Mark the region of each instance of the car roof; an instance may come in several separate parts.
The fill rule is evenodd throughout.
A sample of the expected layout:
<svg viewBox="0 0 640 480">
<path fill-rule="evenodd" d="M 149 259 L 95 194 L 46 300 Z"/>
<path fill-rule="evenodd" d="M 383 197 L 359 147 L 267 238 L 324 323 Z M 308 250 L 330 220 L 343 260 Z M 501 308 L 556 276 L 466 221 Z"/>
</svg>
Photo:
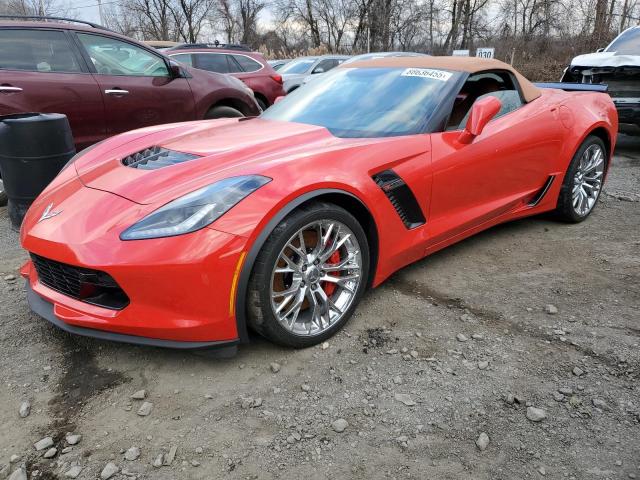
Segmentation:
<svg viewBox="0 0 640 480">
<path fill-rule="evenodd" d="M 27 28 L 48 28 L 57 29 L 80 30 L 90 32 L 106 32 L 118 36 L 123 36 L 105 27 L 85 25 L 81 23 L 73 23 L 73 20 L 65 21 L 40 21 L 18 20 L 0 20 L 0 28 L 10 27 Z"/>
<path fill-rule="evenodd" d="M 540 90 L 536 87 L 510 65 L 495 59 L 486 59 L 474 57 L 442 56 L 413 56 L 411 57 L 388 57 L 366 60 L 352 62 L 345 65 L 343 64 L 335 68 L 429 68 L 449 70 L 470 73 L 476 73 L 488 70 L 505 70 L 511 72 L 516 78 L 520 86 L 525 101 L 529 102 L 539 97 L 541 94 Z"/>
<path fill-rule="evenodd" d="M 71 23 L 74 20 L 64 21 L 23 21 L 25 20 L 14 21 L 0 20 L 0 28 L 17 28 L 40 29 L 55 29 L 70 30 L 105 35 L 113 37 L 117 39 L 140 45 L 148 49 L 154 48 L 139 41 L 113 31 L 105 27 L 95 26 L 86 26 L 82 24 Z"/>
</svg>

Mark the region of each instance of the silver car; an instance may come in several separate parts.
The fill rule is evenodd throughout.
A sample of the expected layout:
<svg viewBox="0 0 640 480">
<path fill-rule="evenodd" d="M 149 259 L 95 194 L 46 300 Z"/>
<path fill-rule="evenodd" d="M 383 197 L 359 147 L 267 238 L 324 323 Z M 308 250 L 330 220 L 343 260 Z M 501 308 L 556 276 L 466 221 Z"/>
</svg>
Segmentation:
<svg viewBox="0 0 640 480">
<path fill-rule="evenodd" d="M 429 56 L 425 54 L 413 52 L 400 52 L 395 51 L 391 52 L 379 52 L 367 53 L 353 56 L 342 62 L 345 65 L 358 61 L 363 61 L 370 60 L 387 57 L 406 57 Z M 303 85 L 308 83 L 313 80 L 321 77 L 313 76 L 307 76 L 302 83 Z"/>
<path fill-rule="evenodd" d="M 278 72 L 283 78 L 283 88 L 288 93 L 298 88 L 307 77 L 329 71 L 347 60 L 350 57 L 342 55 L 324 55 L 322 56 L 315 56 L 301 57 L 291 61 L 282 67 Z"/>
</svg>

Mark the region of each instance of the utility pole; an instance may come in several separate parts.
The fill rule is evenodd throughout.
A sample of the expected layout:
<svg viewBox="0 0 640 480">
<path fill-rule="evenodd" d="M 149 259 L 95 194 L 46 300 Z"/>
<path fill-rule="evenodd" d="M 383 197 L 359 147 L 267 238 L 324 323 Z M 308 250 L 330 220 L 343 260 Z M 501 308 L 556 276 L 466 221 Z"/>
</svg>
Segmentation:
<svg viewBox="0 0 640 480">
<path fill-rule="evenodd" d="M 104 25 L 104 19 L 103 14 L 102 1 L 100 0 L 98 0 L 99 16 L 101 26 L 102 25 Z"/>
<path fill-rule="evenodd" d="M 367 11 L 367 53 L 370 53 L 370 37 L 371 33 L 370 18 L 370 11 Z"/>
</svg>

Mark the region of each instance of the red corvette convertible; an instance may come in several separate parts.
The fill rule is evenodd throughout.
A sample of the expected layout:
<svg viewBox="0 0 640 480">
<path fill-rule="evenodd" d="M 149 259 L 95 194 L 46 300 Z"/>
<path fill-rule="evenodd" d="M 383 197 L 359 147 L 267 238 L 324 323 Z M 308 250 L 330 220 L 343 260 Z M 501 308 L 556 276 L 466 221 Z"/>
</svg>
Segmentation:
<svg viewBox="0 0 640 480">
<path fill-rule="evenodd" d="M 584 221 L 596 205 L 613 151 L 617 126 L 616 107 L 604 93 L 538 89 L 507 64 L 494 60 L 442 57 L 399 57 L 356 62 L 329 72 L 323 82 L 311 82 L 255 118 L 211 120 L 151 127 L 119 135 L 78 154 L 31 207 L 22 227 L 21 242 L 32 258 L 23 268 L 31 309 L 68 332 L 110 340 L 179 348 L 232 347 L 248 339 L 248 327 L 277 343 L 294 347 L 310 346 L 329 338 L 347 322 L 368 286 L 376 286 L 400 268 L 450 244 L 502 222 L 551 211 L 566 222 Z"/>
</svg>

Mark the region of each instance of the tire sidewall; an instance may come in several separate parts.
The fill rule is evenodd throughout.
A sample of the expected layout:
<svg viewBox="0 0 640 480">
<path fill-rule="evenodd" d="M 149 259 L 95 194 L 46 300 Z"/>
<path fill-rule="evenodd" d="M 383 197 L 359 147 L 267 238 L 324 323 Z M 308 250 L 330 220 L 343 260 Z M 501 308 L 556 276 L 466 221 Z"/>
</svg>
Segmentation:
<svg viewBox="0 0 640 480">
<path fill-rule="evenodd" d="M 260 296 L 264 323 L 263 328 L 267 329 L 271 340 L 297 348 L 301 348 L 315 345 L 324 341 L 332 336 L 346 324 L 354 312 L 366 289 L 368 281 L 370 261 L 370 254 L 367 238 L 363 229 L 356 219 L 348 212 L 340 207 L 331 205 L 315 208 L 293 217 L 293 221 L 283 220 L 287 225 L 283 230 L 273 229 L 277 234 L 277 238 L 268 240 L 269 252 L 265 258 L 263 277 L 265 284 L 260 289 Z M 349 307 L 340 320 L 333 325 L 327 330 L 318 335 L 308 337 L 294 334 L 285 329 L 276 318 L 271 305 L 271 279 L 274 266 L 281 251 L 294 234 L 301 228 L 317 220 L 335 220 L 347 225 L 355 235 L 359 245 L 362 260 L 361 271 L 361 280 L 355 295 Z"/>
</svg>

